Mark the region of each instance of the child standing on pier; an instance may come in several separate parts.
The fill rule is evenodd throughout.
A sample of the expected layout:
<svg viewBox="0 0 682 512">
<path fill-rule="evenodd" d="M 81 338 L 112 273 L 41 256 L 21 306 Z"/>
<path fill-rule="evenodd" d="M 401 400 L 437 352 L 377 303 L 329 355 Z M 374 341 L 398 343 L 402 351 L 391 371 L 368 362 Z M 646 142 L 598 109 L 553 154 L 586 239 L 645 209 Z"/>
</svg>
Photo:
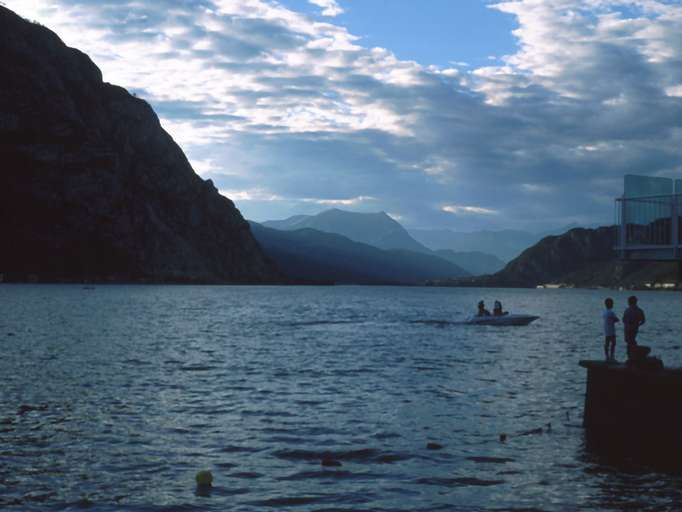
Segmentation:
<svg viewBox="0 0 682 512">
<path fill-rule="evenodd" d="M 605 337 L 604 347 L 605 357 L 607 361 L 614 361 L 615 359 L 614 353 L 615 353 L 616 336 L 615 331 L 615 323 L 619 322 L 618 318 L 612 310 L 614 304 L 613 299 L 609 297 L 604 302 L 606 308 L 603 314 L 604 333 Z"/>
</svg>

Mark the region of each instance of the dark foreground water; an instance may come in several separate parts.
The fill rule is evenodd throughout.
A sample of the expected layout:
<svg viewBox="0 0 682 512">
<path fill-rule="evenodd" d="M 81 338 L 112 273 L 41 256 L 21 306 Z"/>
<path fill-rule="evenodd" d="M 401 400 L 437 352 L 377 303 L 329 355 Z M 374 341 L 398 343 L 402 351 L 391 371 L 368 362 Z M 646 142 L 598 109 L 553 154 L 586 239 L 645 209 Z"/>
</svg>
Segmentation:
<svg viewBox="0 0 682 512">
<path fill-rule="evenodd" d="M 0 509 L 19 510 L 465 510 L 679 510 L 682 506 L 682 477 L 625 461 L 615 462 L 585 449 L 581 420 L 586 372 L 577 366 L 578 359 L 602 357 L 601 304 L 606 292 L 570 290 L 495 290 L 365 287 L 268 287 L 40 286 L 0 286 Z M 669 365 L 681 364 L 682 294 L 641 293 L 641 304 L 650 318 L 642 336 Z M 512 311 L 539 314 L 542 318 L 528 327 L 501 328 L 458 325 L 480 298 L 499 299 Z M 211 493 L 196 492 L 194 474 L 211 469 L 215 480 Z M 627 294 L 614 292 L 619 316 Z M 322 467 L 324 456 L 340 461 L 340 467 Z M 427 449 L 427 443 L 438 443 L 442 449 Z M 625 352 L 619 335 L 618 355 Z"/>
</svg>

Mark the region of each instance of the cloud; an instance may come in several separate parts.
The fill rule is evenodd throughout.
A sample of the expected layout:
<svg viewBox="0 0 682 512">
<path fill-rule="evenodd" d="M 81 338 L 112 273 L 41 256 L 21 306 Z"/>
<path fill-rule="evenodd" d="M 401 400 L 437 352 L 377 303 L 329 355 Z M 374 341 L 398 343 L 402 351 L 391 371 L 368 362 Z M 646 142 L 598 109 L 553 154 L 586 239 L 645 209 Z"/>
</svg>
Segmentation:
<svg viewBox="0 0 682 512">
<path fill-rule="evenodd" d="M 520 185 L 522 190 L 531 194 L 544 194 L 549 193 L 553 190 L 551 186 L 541 184 L 533 183 L 524 183 Z"/>
<path fill-rule="evenodd" d="M 239 190 L 224 190 L 220 189 L 220 194 L 233 200 L 234 201 L 281 201 L 285 199 L 278 195 L 263 189 Z"/>
<path fill-rule="evenodd" d="M 219 193 L 236 201 L 287 201 L 291 203 L 311 203 L 316 205 L 331 206 L 354 206 L 365 202 L 377 200 L 373 197 L 369 196 L 359 196 L 350 198 L 340 199 L 300 197 L 284 197 L 263 188 L 256 188 L 247 190 L 225 189 L 221 189 Z"/>
<path fill-rule="evenodd" d="M 682 97 L 682 84 L 678 85 L 672 85 L 666 88 L 665 87 L 665 91 L 666 95 L 673 97 Z"/>
<path fill-rule="evenodd" d="M 362 196 L 352 197 L 345 199 L 334 199 L 314 197 L 284 197 L 264 188 L 253 188 L 248 190 L 226 189 L 220 189 L 221 194 L 235 201 L 257 201 L 261 202 L 280 201 L 285 201 L 293 204 L 304 203 L 308 203 L 325 206 L 355 206 L 370 201 L 376 201 L 376 198 L 369 196 Z M 208 161 L 210 163 L 202 162 L 202 163 L 212 169 L 213 165 Z"/>
<path fill-rule="evenodd" d="M 457 229 L 518 227 L 541 230 L 579 217 L 587 222 L 612 222 L 614 208 L 604 198 L 619 196 L 623 173 L 682 176 L 682 4 L 655 0 L 510 0 L 490 6 L 515 18 L 518 50 L 478 68 L 462 66 L 447 68 L 398 59 L 389 49 L 363 47 L 356 36 L 340 25 L 319 21 L 268 0 L 161 0 L 146 3 L 132 0 L 6 0 L 7 6 L 54 29 L 68 44 L 87 52 L 102 69 L 106 80 L 124 86 L 150 102 L 197 170 L 233 197 L 246 216 L 262 220 L 338 205 L 364 211 L 390 210 L 415 227 L 449 227 Z M 332 14 L 339 4 L 318 0 L 315 4 Z"/>
<path fill-rule="evenodd" d="M 303 198 L 299 200 L 305 203 L 313 203 L 321 205 L 344 206 L 352 206 L 369 201 L 374 201 L 376 198 L 369 196 L 358 196 L 353 198 L 343 199 L 331 199 L 309 198 Z"/>
<path fill-rule="evenodd" d="M 442 207 L 442 211 L 452 214 L 459 215 L 463 214 L 478 215 L 495 215 L 499 213 L 498 211 L 491 209 L 480 207 L 474 206 L 452 205 L 446 205 Z"/>
<path fill-rule="evenodd" d="M 322 15 L 326 16 L 333 17 L 337 16 L 343 13 L 344 11 L 338 4 L 335 0 L 307 0 L 312 4 L 318 6 L 322 8 Z"/>
</svg>

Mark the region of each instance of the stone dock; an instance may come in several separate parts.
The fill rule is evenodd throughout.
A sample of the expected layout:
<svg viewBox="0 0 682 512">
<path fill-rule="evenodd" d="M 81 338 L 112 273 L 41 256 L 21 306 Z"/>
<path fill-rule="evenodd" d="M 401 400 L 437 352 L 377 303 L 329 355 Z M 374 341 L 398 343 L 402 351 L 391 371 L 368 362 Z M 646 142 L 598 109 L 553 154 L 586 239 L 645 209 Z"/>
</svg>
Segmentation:
<svg viewBox="0 0 682 512">
<path fill-rule="evenodd" d="M 682 464 L 682 390 L 682 368 L 648 369 L 632 367 L 622 363 L 608 363 L 604 361 L 583 360 L 578 363 L 588 371 L 583 420 L 588 444 L 594 447 L 615 447 L 623 453 L 643 453 L 660 458 L 669 458 Z"/>
</svg>

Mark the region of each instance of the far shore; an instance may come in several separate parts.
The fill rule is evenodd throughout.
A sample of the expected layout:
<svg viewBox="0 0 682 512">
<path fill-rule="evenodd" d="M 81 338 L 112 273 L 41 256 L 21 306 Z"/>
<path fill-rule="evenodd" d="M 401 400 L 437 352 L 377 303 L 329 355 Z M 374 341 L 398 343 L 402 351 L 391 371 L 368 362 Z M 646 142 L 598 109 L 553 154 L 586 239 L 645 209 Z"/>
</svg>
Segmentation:
<svg viewBox="0 0 682 512">
<path fill-rule="evenodd" d="M 72 285 L 87 288 L 98 286 L 134 285 L 145 286 L 280 286 L 306 287 L 311 286 L 319 287 L 348 286 L 422 287 L 427 288 L 474 288 L 544 290 L 565 290 L 569 289 L 588 290 L 631 291 L 676 292 L 682 291 L 682 283 L 652 283 L 614 286 L 559 284 L 550 283 L 533 286 L 513 286 L 496 283 L 489 283 L 434 281 L 416 283 L 384 282 L 368 282 L 360 283 L 288 279 L 270 282 L 260 281 L 247 282 L 243 281 L 217 281 L 213 280 L 130 278 L 119 279 L 114 277 L 100 278 L 64 278 L 42 279 L 36 274 L 9 277 L 0 275 L 0 285 Z"/>
</svg>

